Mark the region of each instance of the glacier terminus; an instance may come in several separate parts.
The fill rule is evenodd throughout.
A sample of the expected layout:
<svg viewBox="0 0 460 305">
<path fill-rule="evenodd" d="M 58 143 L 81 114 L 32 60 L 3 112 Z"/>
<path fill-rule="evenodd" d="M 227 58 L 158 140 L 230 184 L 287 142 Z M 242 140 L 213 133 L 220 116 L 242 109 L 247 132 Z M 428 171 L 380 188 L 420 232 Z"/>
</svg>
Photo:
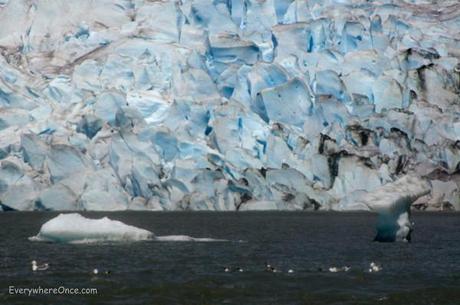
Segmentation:
<svg viewBox="0 0 460 305">
<path fill-rule="evenodd" d="M 393 0 L 182 0 L 149 1 L 145 0 L 53 1 L 0 0 L 0 210 L 289 210 L 373 210 L 402 225 L 395 227 L 382 225 L 378 238 L 407 238 L 411 230 L 406 211 L 412 206 L 425 210 L 460 209 L 460 5 L 459 1 Z"/>
</svg>

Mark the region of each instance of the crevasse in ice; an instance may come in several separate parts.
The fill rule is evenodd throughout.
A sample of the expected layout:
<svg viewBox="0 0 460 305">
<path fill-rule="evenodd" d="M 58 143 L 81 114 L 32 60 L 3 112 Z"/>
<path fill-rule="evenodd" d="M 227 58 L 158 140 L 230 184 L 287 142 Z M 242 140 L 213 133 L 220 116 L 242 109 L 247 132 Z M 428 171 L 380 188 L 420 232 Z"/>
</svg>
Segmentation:
<svg viewBox="0 0 460 305">
<path fill-rule="evenodd" d="M 460 209 L 458 170 L 460 162 L 460 5 L 458 1 L 348 0 L 219 0 L 145 1 L 139 0 L 25 1 L 0 2 L 0 210 L 110 210 L 141 209 L 158 210 L 369 209 L 359 198 L 408 175 L 430 181 L 428 193 L 415 201 L 414 206 L 431 209 L 448 208 Z"/>
</svg>

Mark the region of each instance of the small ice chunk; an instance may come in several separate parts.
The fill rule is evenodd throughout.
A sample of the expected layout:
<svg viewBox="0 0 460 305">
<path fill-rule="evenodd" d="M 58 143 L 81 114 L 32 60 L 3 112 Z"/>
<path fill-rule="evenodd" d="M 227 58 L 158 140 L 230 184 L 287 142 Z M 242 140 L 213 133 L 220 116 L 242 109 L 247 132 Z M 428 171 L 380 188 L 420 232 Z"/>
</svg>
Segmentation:
<svg viewBox="0 0 460 305">
<path fill-rule="evenodd" d="M 155 237 L 155 241 L 168 242 L 219 242 L 228 241 L 224 239 L 204 238 L 195 238 L 190 236 L 184 235 L 168 235 L 166 236 L 159 236 Z"/>
<path fill-rule="evenodd" d="M 28 238 L 32 241 L 40 241 L 62 243 L 87 243 L 113 241 L 133 241 L 150 240 L 154 238 L 154 234 L 149 231 L 125 224 L 122 222 L 110 219 L 106 217 L 98 219 L 92 219 L 86 218 L 76 212 L 69 214 L 61 214 L 42 225 L 39 233 L 35 236 Z"/>
</svg>

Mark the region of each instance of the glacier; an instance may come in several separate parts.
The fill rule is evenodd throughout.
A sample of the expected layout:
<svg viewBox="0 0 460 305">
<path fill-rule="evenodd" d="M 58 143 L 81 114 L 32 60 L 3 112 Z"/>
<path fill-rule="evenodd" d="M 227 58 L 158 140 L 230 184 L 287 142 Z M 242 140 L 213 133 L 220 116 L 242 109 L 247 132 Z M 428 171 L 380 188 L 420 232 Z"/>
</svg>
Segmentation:
<svg viewBox="0 0 460 305">
<path fill-rule="evenodd" d="M 401 201 L 421 210 L 460 209 L 460 4 L 455 0 L 437 1 L 415 0 L 264 0 L 170 0 L 164 1 L 122 0 L 40 1 L 0 1 L 0 211 L 19 210 L 219 210 L 376 210 L 370 204 L 384 190 L 390 192 L 385 203 L 390 210 Z M 416 176 L 423 191 L 413 190 L 416 197 L 406 198 L 409 187 L 399 186 L 398 181 L 412 181 Z M 408 236 L 394 232 L 399 226 L 390 228 L 391 236 Z M 409 222 L 408 217 L 400 220 L 403 228 Z"/>
</svg>

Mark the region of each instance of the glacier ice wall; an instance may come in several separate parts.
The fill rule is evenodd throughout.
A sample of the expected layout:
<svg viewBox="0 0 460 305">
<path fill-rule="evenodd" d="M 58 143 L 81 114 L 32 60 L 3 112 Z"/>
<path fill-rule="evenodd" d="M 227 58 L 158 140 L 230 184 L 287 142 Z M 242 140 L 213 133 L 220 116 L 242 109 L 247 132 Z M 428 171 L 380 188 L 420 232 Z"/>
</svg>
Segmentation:
<svg viewBox="0 0 460 305">
<path fill-rule="evenodd" d="M 202 210 L 307 209 L 368 209 L 355 198 L 407 175 L 414 175 L 430 181 L 431 192 L 413 203 L 423 209 L 460 208 L 460 5 L 458 1 L 394 0 L 219 0 L 145 1 L 139 0 L 63 1 L 4 1 L 0 5 L 0 210 L 112 210 L 135 209 L 166 210 L 187 209 Z"/>
</svg>

